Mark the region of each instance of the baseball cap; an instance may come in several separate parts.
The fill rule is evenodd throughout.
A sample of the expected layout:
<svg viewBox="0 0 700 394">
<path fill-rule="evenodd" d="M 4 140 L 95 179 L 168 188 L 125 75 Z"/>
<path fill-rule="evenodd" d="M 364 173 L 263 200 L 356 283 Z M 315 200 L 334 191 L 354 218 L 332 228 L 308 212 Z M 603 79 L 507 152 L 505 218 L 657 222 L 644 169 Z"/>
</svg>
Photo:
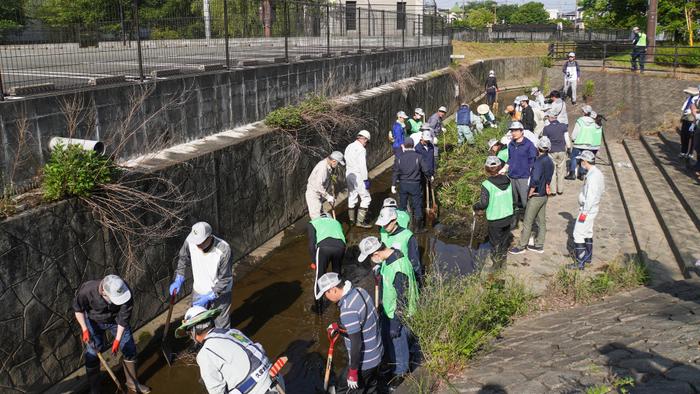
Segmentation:
<svg viewBox="0 0 700 394">
<path fill-rule="evenodd" d="M 191 231 L 186 240 L 189 244 L 199 245 L 205 242 L 209 237 L 212 233 L 212 229 L 210 225 L 206 222 L 201 222 L 195 223 L 192 227 Z"/>
<path fill-rule="evenodd" d="M 397 112 L 396 116 L 399 117 L 406 119 L 408 118 L 408 117 L 404 111 L 401 111 Z"/>
<path fill-rule="evenodd" d="M 371 138 L 370 133 L 366 130 L 362 130 L 358 132 L 358 138 L 359 136 L 367 138 L 367 140 L 370 140 Z"/>
<path fill-rule="evenodd" d="M 592 151 L 586 150 L 576 157 L 576 159 L 584 160 L 590 163 L 593 163 L 595 160 L 595 156 Z"/>
<path fill-rule="evenodd" d="M 490 149 L 499 142 L 497 139 L 490 139 L 488 142 L 488 148 Z"/>
<path fill-rule="evenodd" d="M 330 156 L 331 159 L 337 161 L 340 165 L 345 166 L 344 157 L 342 153 L 338 151 L 333 151 Z"/>
<path fill-rule="evenodd" d="M 447 108 L 444 106 L 440 106 L 438 110 L 438 112 L 447 112 Z"/>
<path fill-rule="evenodd" d="M 485 166 L 488 167 L 495 167 L 501 165 L 501 161 L 498 157 L 494 156 L 488 156 L 485 162 Z"/>
<path fill-rule="evenodd" d="M 429 129 L 427 130 L 423 130 L 421 133 L 421 138 L 422 140 L 431 141 L 432 139 L 432 134 L 430 130 Z"/>
<path fill-rule="evenodd" d="M 529 97 L 526 95 L 521 95 L 523 96 L 519 96 L 519 101 L 529 101 Z"/>
<path fill-rule="evenodd" d="M 521 123 L 517 121 L 513 121 L 509 127 L 509 130 L 515 130 L 519 129 L 521 130 L 524 128 L 522 124 Z"/>
<path fill-rule="evenodd" d="M 375 224 L 379 226 L 384 226 L 388 224 L 393 220 L 397 219 L 396 208 L 392 207 L 385 207 L 381 209 L 378 219 Z"/>
<path fill-rule="evenodd" d="M 700 89 L 697 87 L 689 87 L 685 89 L 684 88 L 683 92 L 690 95 L 697 95 Z"/>
<path fill-rule="evenodd" d="M 575 57 L 575 53 L 573 52 L 571 52 L 567 55 L 570 57 Z"/>
<path fill-rule="evenodd" d="M 588 113 L 592 112 L 592 107 L 589 105 L 584 105 L 581 109 L 583 113 Z"/>
<path fill-rule="evenodd" d="M 415 114 L 419 114 L 421 116 L 425 116 L 425 114 L 422 108 L 416 108 L 414 112 Z"/>
<path fill-rule="evenodd" d="M 377 237 L 371 236 L 363 239 L 359 244 L 360 254 L 357 261 L 362 262 L 365 260 L 372 254 L 380 249 L 382 244 Z"/>
<path fill-rule="evenodd" d="M 329 272 L 320 277 L 317 282 L 318 292 L 315 293 L 315 297 L 317 300 L 321 298 L 325 292 L 331 289 L 341 283 L 340 277 L 337 273 L 333 272 Z"/>
<path fill-rule="evenodd" d="M 393 198 L 389 197 L 389 198 L 384 199 L 383 203 L 383 207 L 397 207 L 397 201 Z"/>
<path fill-rule="evenodd" d="M 639 31 L 640 29 L 640 28 L 636 26 L 631 30 L 635 31 Z"/>
<path fill-rule="evenodd" d="M 545 136 L 542 136 L 538 141 L 538 148 L 542 150 L 550 150 L 551 148 L 551 142 L 549 138 Z"/>
<path fill-rule="evenodd" d="M 131 293 L 125 282 L 117 275 L 108 275 L 101 281 L 102 288 L 105 294 L 111 303 L 115 305 L 123 305 L 131 299 Z"/>
</svg>

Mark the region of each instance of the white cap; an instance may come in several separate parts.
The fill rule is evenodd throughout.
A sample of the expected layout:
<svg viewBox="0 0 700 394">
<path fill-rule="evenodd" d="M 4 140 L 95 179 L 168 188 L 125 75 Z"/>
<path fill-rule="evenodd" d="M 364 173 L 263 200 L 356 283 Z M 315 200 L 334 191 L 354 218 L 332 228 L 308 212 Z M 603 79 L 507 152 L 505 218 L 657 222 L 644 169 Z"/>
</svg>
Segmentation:
<svg viewBox="0 0 700 394">
<path fill-rule="evenodd" d="M 590 150 L 586 150 L 576 157 L 576 159 L 587 161 L 587 162 L 592 163 L 595 161 L 595 155 Z"/>
<path fill-rule="evenodd" d="M 368 140 L 372 139 L 371 138 L 370 133 L 366 130 L 360 130 L 362 131 L 358 132 L 358 137 L 364 137 Z"/>
<path fill-rule="evenodd" d="M 489 76 L 495 76 L 495 72 L 494 70 L 490 70 L 489 72 Z"/>
<path fill-rule="evenodd" d="M 583 113 L 588 113 L 592 112 L 592 107 L 589 105 L 584 105 L 581 109 Z"/>
<path fill-rule="evenodd" d="M 447 108 L 444 106 L 440 106 L 438 110 L 438 112 L 445 112 L 445 113 L 447 112 Z"/>
<path fill-rule="evenodd" d="M 431 141 L 432 139 L 432 134 L 430 130 L 423 130 L 421 133 L 421 138 L 422 140 Z"/>
<path fill-rule="evenodd" d="M 485 166 L 488 167 L 496 167 L 501 165 L 501 161 L 498 157 L 494 156 L 488 156 L 485 162 Z"/>
<path fill-rule="evenodd" d="M 632 30 L 635 31 L 639 31 L 640 29 L 640 28 L 635 26 Z"/>
<path fill-rule="evenodd" d="M 533 95 L 537 92 L 539 92 L 539 88 L 537 87 L 532 87 L 531 90 L 531 94 Z"/>
<path fill-rule="evenodd" d="M 425 116 L 425 114 L 422 108 L 416 108 L 414 112 L 415 114 L 419 114 L 421 116 Z"/>
<path fill-rule="evenodd" d="M 488 104 L 480 104 L 477 108 L 477 113 L 481 115 L 483 115 L 487 114 L 490 110 Z"/>
<path fill-rule="evenodd" d="M 571 52 L 567 55 L 570 57 L 575 57 L 575 53 L 573 52 Z"/>
<path fill-rule="evenodd" d="M 388 224 L 393 220 L 397 219 L 396 208 L 390 207 L 385 207 L 381 209 L 378 219 L 375 224 L 379 226 L 384 226 Z"/>
<path fill-rule="evenodd" d="M 337 273 L 333 272 L 329 272 L 320 277 L 317 282 L 318 292 L 315 293 L 315 297 L 317 300 L 321 298 L 325 292 L 331 289 L 341 283 L 340 277 Z"/>
<path fill-rule="evenodd" d="M 186 239 L 187 242 L 194 245 L 199 245 L 205 242 L 209 237 L 212 233 L 212 229 L 210 225 L 206 222 L 198 222 L 193 225 L 190 233 Z"/>
<path fill-rule="evenodd" d="M 111 303 L 115 305 L 123 305 L 131 299 L 131 293 L 125 282 L 117 275 L 108 275 L 102 279 L 101 285 L 105 294 Z"/>
<path fill-rule="evenodd" d="M 546 136 L 542 136 L 538 141 L 538 148 L 542 150 L 550 150 L 551 148 L 551 143 L 550 139 Z"/>
<path fill-rule="evenodd" d="M 397 201 L 393 198 L 389 197 L 383 200 L 383 207 L 392 207 L 396 208 L 397 206 Z"/>
<path fill-rule="evenodd" d="M 405 119 L 409 118 L 408 117 L 404 111 L 399 111 L 399 113 L 398 111 L 396 115 L 398 119 L 399 116 L 400 117 Z"/>
<path fill-rule="evenodd" d="M 358 262 L 363 262 L 369 256 L 380 249 L 382 244 L 377 237 L 371 236 L 363 239 L 359 244 L 360 254 L 358 257 Z"/>
<path fill-rule="evenodd" d="M 490 149 L 499 142 L 497 139 L 490 139 L 488 142 L 488 148 Z"/>
<path fill-rule="evenodd" d="M 344 157 L 342 153 L 338 151 L 333 151 L 330 156 L 331 159 L 337 161 L 341 166 L 345 166 Z"/>
<path fill-rule="evenodd" d="M 522 124 L 521 123 L 517 121 L 514 121 L 510 124 L 509 129 L 510 130 L 514 130 L 518 129 L 522 130 L 524 128 Z"/>
</svg>

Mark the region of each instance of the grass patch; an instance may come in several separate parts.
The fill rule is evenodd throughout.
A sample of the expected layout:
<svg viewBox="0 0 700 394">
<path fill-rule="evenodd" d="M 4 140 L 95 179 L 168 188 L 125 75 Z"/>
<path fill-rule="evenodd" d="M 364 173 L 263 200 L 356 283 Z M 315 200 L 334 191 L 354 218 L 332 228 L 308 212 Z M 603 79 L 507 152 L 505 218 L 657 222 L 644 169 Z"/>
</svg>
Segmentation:
<svg viewBox="0 0 700 394">
<path fill-rule="evenodd" d="M 289 105 L 275 110 L 269 113 L 265 119 L 265 124 L 271 127 L 275 127 L 285 130 L 292 130 L 301 128 L 321 115 L 332 110 L 332 105 L 328 99 L 324 96 L 312 95 L 297 105 Z"/>
<path fill-rule="evenodd" d="M 42 184 L 44 199 L 48 201 L 56 201 L 68 197 L 89 197 L 98 185 L 111 182 L 116 173 L 116 168 L 110 159 L 91 150 L 86 150 L 77 145 L 59 146 L 53 149 L 48 163 L 44 166 Z"/>
<path fill-rule="evenodd" d="M 575 303 L 588 303 L 603 297 L 615 294 L 621 291 L 644 285 L 649 282 L 649 273 L 644 263 L 636 257 L 631 258 L 621 258 L 613 259 L 598 271 L 594 272 L 574 270 L 561 268 L 550 282 L 547 291 L 547 296 L 557 299 Z"/>
<path fill-rule="evenodd" d="M 523 284 L 512 277 L 505 276 L 495 277 L 479 273 L 466 276 L 457 276 L 432 270 L 426 277 L 426 284 L 422 290 L 416 311 L 406 322 L 411 331 L 419 340 L 425 359 L 424 366 L 432 376 L 439 377 L 446 380 L 448 373 L 464 367 L 468 361 L 506 326 L 512 322 L 513 317 L 527 311 L 532 297 Z"/>
<path fill-rule="evenodd" d="M 483 59 L 510 57 L 544 57 L 548 55 L 548 43 L 481 43 L 457 41 L 452 41 L 453 51 L 454 55 L 464 55 L 465 59 L 460 59 L 460 63 L 470 64 L 478 60 Z"/>
</svg>

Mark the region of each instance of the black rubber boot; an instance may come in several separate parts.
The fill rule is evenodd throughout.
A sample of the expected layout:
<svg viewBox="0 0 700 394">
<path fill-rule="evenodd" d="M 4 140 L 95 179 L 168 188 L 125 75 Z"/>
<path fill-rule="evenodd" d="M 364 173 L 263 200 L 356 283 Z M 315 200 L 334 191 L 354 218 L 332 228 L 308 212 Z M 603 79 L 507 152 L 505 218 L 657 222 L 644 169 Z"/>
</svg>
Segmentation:
<svg viewBox="0 0 700 394">
<path fill-rule="evenodd" d="M 91 368 L 86 366 L 86 373 L 89 386 L 89 390 L 90 394 L 100 394 L 100 385 L 101 381 L 100 372 L 100 367 L 95 367 Z"/>
<path fill-rule="evenodd" d="M 417 234 L 421 234 L 426 232 L 427 231 L 425 221 L 426 223 L 426 219 L 425 218 L 421 218 L 423 219 L 417 221 L 416 223 L 415 232 L 413 233 Z"/>
<path fill-rule="evenodd" d="M 593 241 L 593 238 L 585 238 L 585 247 L 586 251 L 585 262 L 587 264 L 591 264 L 592 262 Z"/>
<path fill-rule="evenodd" d="M 584 243 L 574 243 L 574 255 L 576 263 L 568 266 L 568 268 L 573 269 L 577 269 L 582 270 L 585 268 L 586 246 Z"/>
<path fill-rule="evenodd" d="M 566 180 L 575 180 L 576 178 L 576 176 L 574 172 L 572 171 L 570 171 L 565 177 Z"/>
</svg>

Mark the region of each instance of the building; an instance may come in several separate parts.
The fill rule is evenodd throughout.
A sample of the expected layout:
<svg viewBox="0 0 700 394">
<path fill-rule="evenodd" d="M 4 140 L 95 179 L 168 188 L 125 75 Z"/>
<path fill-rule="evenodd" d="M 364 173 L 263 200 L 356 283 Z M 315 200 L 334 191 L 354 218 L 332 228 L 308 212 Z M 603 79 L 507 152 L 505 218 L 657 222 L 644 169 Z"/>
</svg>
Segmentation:
<svg viewBox="0 0 700 394">
<path fill-rule="evenodd" d="M 574 11 L 566 12 L 562 12 L 560 16 L 561 18 L 572 22 L 575 28 L 580 29 L 584 29 L 583 16 L 583 8 L 579 7 Z"/>
<path fill-rule="evenodd" d="M 557 9 L 546 9 L 549 15 L 549 19 L 552 20 L 554 20 L 560 18 L 560 11 Z"/>
</svg>

